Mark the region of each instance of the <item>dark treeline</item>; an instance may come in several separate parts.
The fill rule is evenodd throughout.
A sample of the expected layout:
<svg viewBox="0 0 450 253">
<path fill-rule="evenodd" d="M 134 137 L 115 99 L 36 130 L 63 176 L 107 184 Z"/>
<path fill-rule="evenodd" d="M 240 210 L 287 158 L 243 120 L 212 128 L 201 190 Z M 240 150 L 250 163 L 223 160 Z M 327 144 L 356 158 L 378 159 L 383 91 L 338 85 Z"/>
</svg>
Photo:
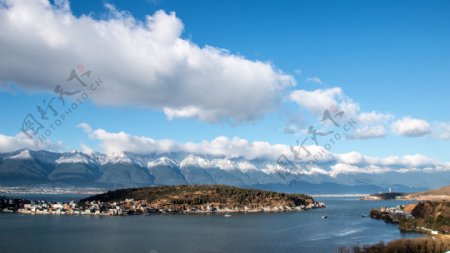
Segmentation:
<svg viewBox="0 0 450 253">
<path fill-rule="evenodd" d="M 113 191 L 97 195 L 81 200 L 81 202 L 95 200 L 104 202 L 121 201 L 126 199 L 143 200 L 150 202 L 158 201 L 162 199 L 169 200 L 173 204 L 178 205 L 182 204 L 193 205 L 198 205 L 210 203 L 233 203 L 241 205 L 261 203 L 269 203 L 270 201 L 291 203 L 296 206 L 313 203 L 314 201 L 312 197 L 304 194 L 290 194 L 259 190 L 220 185 L 183 185 L 179 186 L 164 186 L 124 189 Z"/>
</svg>

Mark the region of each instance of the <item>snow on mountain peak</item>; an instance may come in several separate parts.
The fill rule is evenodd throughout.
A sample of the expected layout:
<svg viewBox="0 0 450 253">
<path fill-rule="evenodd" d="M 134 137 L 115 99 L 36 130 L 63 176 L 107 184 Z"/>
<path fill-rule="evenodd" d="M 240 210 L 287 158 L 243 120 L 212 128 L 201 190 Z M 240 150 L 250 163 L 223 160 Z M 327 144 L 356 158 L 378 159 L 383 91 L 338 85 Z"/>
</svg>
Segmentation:
<svg viewBox="0 0 450 253">
<path fill-rule="evenodd" d="M 6 158 L 11 159 L 23 159 L 21 160 L 29 159 L 33 159 L 30 153 L 30 150 L 26 149 L 23 150 L 19 153 L 15 155 L 8 157 Z"/>
<path fill-rule="evenodd" d="M 257 170 L 256 166 L 253 164 L 247 161 L 242 161 L 237 163 L 237 167 L 243 172 L 246 172 L 252 170 Z"/>
<path fill-rule="evenodd" d="M 107 155 L 106 158 L 106 163 L 120 163 L 129 164 L 133 164 L 133 161 L 123 152 L 119 153 L 112 153 Z"/>
<path fill-rule="evenodd" d="M 179 165 L 177 162 L 167 157 L 164 157 L 164 156 L 152 161 L 149 161 L 147 164 L 148 169 L 149 168 L 159 166 L 163 166 L 178 167 Z"/>
<path fill-rule="evenodd" d="M 201 157 L 197 156 L 191 154 L 191 155 L 188 156 L 181 161 L 180 166 L 181 168 L 185 167 L 192 166 L 203 168 L 207 168 L 211 167 L 209 161 Z"/>
<path fill-rule="evenodd" d="M 223 170 L 232 170 L 237 168 L 236 164 L 232 161 L 229 159 L 225 158 L 223 159 L 214 159 L 212 162 L 212 164 L 219 168 Z"/>
<path fill-rule="evenodd" d="M 63 163 L 82 163 L 86 164 L 93 163 L 91 162 L 93 161 L 83 154 L 78 152 L 71 152 L 61 157 L 54 162 L 59 164 Z"/>
</svg>

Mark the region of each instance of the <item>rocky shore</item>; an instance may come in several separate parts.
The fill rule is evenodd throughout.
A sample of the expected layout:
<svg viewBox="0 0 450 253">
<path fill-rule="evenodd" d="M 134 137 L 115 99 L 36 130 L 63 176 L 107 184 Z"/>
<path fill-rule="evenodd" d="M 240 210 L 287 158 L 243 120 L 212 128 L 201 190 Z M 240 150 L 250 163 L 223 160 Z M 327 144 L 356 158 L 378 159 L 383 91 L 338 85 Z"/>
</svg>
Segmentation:
<svg viewBox="0 0 450 253">
<path fill-rule="evenodd" d="M 450 203 L 444 201 L 436 202 L 426 201 L 424 202 L 420 202 L 416 204 L 402 205 L 394 207 L 382 207 L 378 209 L 372 209 L 370 212 L 370 217 L 376 219 L 380 219 L 387 222 L 399 224 L 399 228 L 403 231 L 419 232 L 434 235 L 448 235 L 450 232 Z"/>
</svg>

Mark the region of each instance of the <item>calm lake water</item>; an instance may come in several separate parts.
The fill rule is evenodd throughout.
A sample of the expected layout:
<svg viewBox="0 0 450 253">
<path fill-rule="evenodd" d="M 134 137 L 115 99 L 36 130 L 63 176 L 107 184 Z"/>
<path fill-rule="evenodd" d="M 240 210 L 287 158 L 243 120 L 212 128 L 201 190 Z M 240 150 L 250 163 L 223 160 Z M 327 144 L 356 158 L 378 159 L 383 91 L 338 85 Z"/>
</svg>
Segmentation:
<svg viewBox="0 0 450 253">
<path fill-rule="evenodd" d="M 355 198 L 315 198 L 326 203 L 328 208 L 299 212 L 284 213 L 234 214 L 229 219 L 219 215 L 165 215 L 109 217 L 61 216 L 41 216 L 10 214 L 0 214 L 0 252 L 138 252 L 153 253 L 180 252 L 184 253 L 195 252 L 334 252 L 341 246 L 346 245 L 373 243 L 407 237 L 423 236 L 415 233 L 400 233 L 397 226 L 368 218 L 362 218 L 360 214 L 367 213 L 371 208 L 409 203 L 404 201 L 360 201 Z M 320 219 L 326 214 L 329 219 Z"/>
</svg>

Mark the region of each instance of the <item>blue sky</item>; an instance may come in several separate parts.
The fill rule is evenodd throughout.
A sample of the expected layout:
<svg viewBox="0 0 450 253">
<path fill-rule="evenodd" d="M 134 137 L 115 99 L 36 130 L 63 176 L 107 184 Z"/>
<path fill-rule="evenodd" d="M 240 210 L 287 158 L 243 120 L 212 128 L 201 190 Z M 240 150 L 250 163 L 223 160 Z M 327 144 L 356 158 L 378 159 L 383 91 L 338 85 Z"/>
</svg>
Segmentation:
<svg viewBox="0 0 450 253">
<path fill-rule="evenodd" d="M 109 133 L 123 132 L 133 136 L 144 136 L 158 140 L 169 139 L 179 143 L 209 141 L 219 136 L 238 137 L 251 141 L 264 141 L 274 144 L 292 145 L 306 136 L 302 130 L 312 124 L 320 127 L 319 119 L 314 112 L 314 105 L 292 100 L 292 93 L 301 90 L 313 96 L 334 88 L 341 89 L 334 98 L 340 107 L 357 104 L 359 109 L 346 114 L 355 117 L 372 112 L 391 116 L 370 124 L 383 127 L 383 134 L 368 138 L 352 138 L 334 146 L 332 153 L 358 152 L 365 155 L 381 157 L 419 154 L 448 163 L 450 144 L 450 122 L 446 109 L 450 107 L 448 96 L 450 89 L 450 15 L 450 2 L 446 1 L 157 1 L 72 1 L 68 13 L 76 19 L 89 14 L 93 23 L 111 20 L 111 10 L 104 5 L 114 6 L 115 11 L 138 22 L 146 23 L 146 16 L 152 16 L 160 9 L 168 15 L 173 11 L 184 28 L 179 38 L 203 48 L 207 46 L 224 49 L 249 61 L 259 61 L 274 67 L 274 73 L 281 71 L 290 77 L 297 85 L 287 85 L 278 93 L 273 106 L 263 111 L 255 110 L 255 116 L 245 113 L 245 120 L 239 120 L 227 111 L 216 120 L 201 116 L 169 118 L 161 103 L 155 104 L 143 92 L 141 97 L 114 103 L 109 98 L 101 98 L 102 93 L 85 103 L 49 137 L 52 142 L 62 141 L 62 150 L 80 149 L 80 143 L 102 152 L 102 144 L 109 145 L 109 139 L 89 136 L 78 124 L 85 122 L 93 129 L 103 129 Z M 6 60 L 18 58 L 26 60 L 39 51 L 39 41 L 34 44 L 31 40 L 26 47 L 38 49 L 32 53 L 23 53 L 19 45 L 0 61 L 0 133 L 4 138 L 18 135 L 24 117 L 45 99 L 53 97 L 54 80 L 65 82 L 71 68 L 49 69 L 47 73 L 38 72 L 45 84 L 20 78 L 37 72 Z M 102 63 L 92 51 L 76 54 L 70 49 L 74 45 L 77 50 L 100 44 L 88 43 L 89 38 L 77 37 L 78 41 L 59 55 L 72 60 L 72 67 L 81 62 Z M 87 66 L 98 77 L 108 81 L 107 65 L 105 61 L 102 65 Z M 408 116 L 408 121 L 399 122 L 414 129 L 394 131 L 392 125 Z M 10 45 L 24 40 L 18 36 L 17 41 L 3 33 L 1 42 Z M 56 56 L 40 58 L 45 64 L 58 56 L 58 48 L 44 47 Z M 129 81 L 122 79 L 120 85 L 135 89 L 133 83 L 136 77 L 131 74 Z M 126 77 L 128 64 L 118 60 L 117 64 Z M 294 125 L 297 130 L 294 135 L 285 132 L 286 125 Z M 256 89 L 242 98 L 257 96 L 264 91 Z M 221 96 L 221 94 L 203 94 L 201 88 L 196 96 Z M 4 141 L 3 151 L 16 146 Z M 8 9 L 4 7 L 1 15 L 6 18 Z M 191 101 L 187 99 L 182 106 L 188 107 Z M 49 25 L 42 30 L 54 32 Z M 358 123 L 358 128 L 364 128 L 366 123 Z M 144 102 L 132 103 L 140 98 Z M 102 88 L 112 92 L 106 85 Z M 245 94 L 236 89 L 236 94 Z M 205 93 L 209 86 L 206 82 Z"/>
</svg>

